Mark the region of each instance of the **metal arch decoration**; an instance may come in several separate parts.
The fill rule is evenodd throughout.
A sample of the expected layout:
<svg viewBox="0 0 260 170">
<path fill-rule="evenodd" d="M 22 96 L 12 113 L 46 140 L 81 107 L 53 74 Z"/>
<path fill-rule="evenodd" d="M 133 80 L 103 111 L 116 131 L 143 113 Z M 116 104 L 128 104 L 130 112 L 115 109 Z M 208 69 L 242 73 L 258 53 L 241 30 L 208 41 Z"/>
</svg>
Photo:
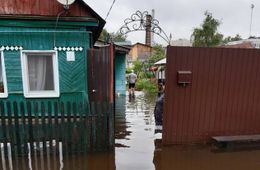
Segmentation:
<svg viewBox="0 0 260 170">
<path fill-rule="evenodd" d="M 146 30 L 148 26 L 151 27 L 151 32 L 159 36 L 163 39 L 169 44 L 170 44 L 171 38 L 171 33 L 169 37 L 167 35 L 164 31 L 159 25 L 159 21 L 158 20 L 151 17 L 150 21 L 151 20 L 149 25 L 147 23 L 147 16 L 152 16 L 146 11 L 142 12 L 138 10 L 133 15 L 132 13 L 131 17 L 124 20 L 124 25 L 119 29 L 119 33 L 123 35 L 127 34 L 131 32 L 140 31 L 144 31 Z"/>
</svg>

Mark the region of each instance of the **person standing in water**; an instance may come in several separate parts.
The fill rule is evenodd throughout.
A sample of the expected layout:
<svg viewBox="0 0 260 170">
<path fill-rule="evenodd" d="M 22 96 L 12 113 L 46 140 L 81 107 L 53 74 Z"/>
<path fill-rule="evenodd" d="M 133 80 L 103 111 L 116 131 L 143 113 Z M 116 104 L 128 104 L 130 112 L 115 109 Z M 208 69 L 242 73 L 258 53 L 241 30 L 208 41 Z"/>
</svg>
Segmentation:
<svg viewBox="0 0 260 170">
<path fill-rule="evenodd" d="M 135 84 L 137 79 L 137 75 L 135 74 L 133 70 L 132 71 L 128 76 L 129 90 L 128 88 L 129 96 L 133 95 L 134 97 L 135 93 Z"/>
</svg>

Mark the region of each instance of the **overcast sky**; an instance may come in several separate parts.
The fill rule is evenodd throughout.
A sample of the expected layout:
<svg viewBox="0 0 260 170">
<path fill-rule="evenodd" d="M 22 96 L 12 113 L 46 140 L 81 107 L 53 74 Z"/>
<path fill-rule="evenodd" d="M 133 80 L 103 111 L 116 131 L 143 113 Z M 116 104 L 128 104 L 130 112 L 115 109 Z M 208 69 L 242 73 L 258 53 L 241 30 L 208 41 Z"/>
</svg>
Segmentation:
<svg viewBox="0 0 260 170">
<path fill-rule="evenodd" d="M 252 36 L 260 36 L 260 0 L 116 0 L 111 12 L 106 21 L 105 28 L 110 32 L 116 32 L 123 24 L 125 19 L 129 17 L 138 10 L 151 12 L 152 9 L 155 9 L 155 19 L 159 20 L 161 28 L 169 35 L 171 33 L 174 39 L 184 38 L 189 39 L 194 28 L 200 26 L 204 18 L 204 12 L 207 10 L 212 13 L 214 18 L 218 19 L 222 23 L 219 28 L 219 32 L 227 36 L 233 36 L 238 33 L 244 38 L 248 38 L 250 25 L 251 4 L 255 5 L 253 12 Z M 85 0 L 87 4 L 99 14 L 103 18 L 105 18 L 113 1 L 114 0 Z M 127 35 L 129 40 L 133 43 L 139 42 L 144 43 L 144 39 L 145 35 L 143 31 L 138 33 L 131 33 Z M 166 43 L 159 37 L 155 36 L 155 41 L 162 44 Z"/>
</svg>

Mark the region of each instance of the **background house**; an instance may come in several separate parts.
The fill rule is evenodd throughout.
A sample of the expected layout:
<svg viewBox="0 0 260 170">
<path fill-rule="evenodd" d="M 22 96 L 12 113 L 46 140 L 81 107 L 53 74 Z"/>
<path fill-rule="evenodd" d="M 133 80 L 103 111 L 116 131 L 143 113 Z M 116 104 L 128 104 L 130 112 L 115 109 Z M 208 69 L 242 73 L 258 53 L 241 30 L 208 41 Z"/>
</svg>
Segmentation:
<svg viewBox="0 0 260 170">
<path fill-rule="evenodd" d="M 260 48 L 260 39 L 258 38 L 251 38 L 247 39 L 236 41 L 229 42 L 225 45 L 222 47 L 235 48 Z"/>
<path fill-rule="evenodd" d="M 128 67 L 132 67 L 133 60 L 134 61 L 138 60 L 137 59 L 141 61 L 145 61 L 146 60 L 152 55 L 153 49 L 151 46 L 145 44 L 139 43 L 135 43 L 137 44 L 132 45 L 131 49 L 127 58 L 127 65 Z"/>
<path fill-rule="evenodd" d="M 192 46 L 192 42 L 190 40 L 186 39 L 179 39 L 175 40 L 172 40 L 170 43 L 171 46 L 187 46 L 191 47 Z"/>
<path fill-rule="evenodd" d="M 125 95 L 126 93 L 126 80 L 125 76 L 126 72 L 126 58 L 130 50 L 130 48 L 124 46 L 116 45 L 115 46 L 115 93 L 118 95 Z"/>
<path fill-rule="evenodd" d="M 165 81 L 165 77 L 166 65 L 166 58 L 164 58 L 160 60 L 153 64 L 157 67 L 157 71 L 154 73 L 156 73 L 155 75 L 158 83 L 163 83 L 164 85 Z"/>
</svg>

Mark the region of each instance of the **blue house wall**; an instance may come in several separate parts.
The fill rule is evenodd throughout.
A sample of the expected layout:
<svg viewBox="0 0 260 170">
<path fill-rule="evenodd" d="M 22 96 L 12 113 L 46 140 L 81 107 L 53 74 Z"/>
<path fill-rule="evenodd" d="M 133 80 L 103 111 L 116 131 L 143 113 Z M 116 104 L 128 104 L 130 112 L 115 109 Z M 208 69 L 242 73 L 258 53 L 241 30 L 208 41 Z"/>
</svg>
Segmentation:
<svg viewBox="0 0 260 170">
<path fill-rule="evenodd" d="M 116 54 L 115 59 L 115 89 L 116 94 L 122 95 L 126 95 L 125 73 L 126 69 L 125 62 L 126 62 L 126 58 L 125 54 Z"/>
</svg>

